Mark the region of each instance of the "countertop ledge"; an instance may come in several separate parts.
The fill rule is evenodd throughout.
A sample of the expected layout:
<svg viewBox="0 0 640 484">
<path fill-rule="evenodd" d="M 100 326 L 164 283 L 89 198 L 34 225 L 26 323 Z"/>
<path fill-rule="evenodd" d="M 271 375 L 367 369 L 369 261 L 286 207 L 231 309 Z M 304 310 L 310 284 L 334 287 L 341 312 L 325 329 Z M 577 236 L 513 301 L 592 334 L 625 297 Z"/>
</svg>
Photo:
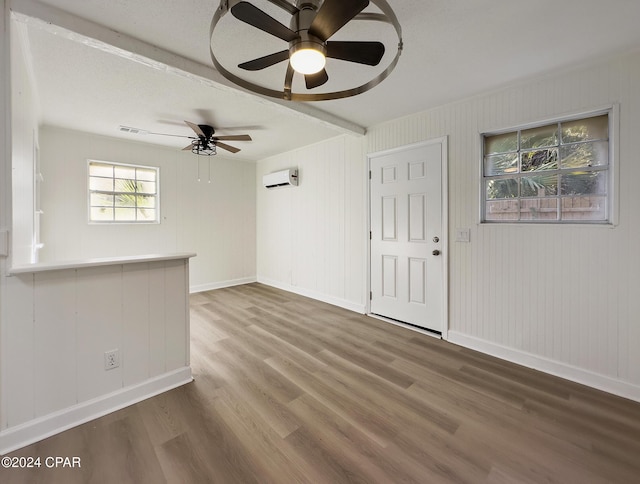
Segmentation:
<svg viewBox="0 0 640 484">
<path fill-rule="evenodd" d="M 174 260 L 185 259 L 196 257 L 196 253 L 178 253 L 154 254 L 131 256 L 112 257 L 102 258 L 94 258 L 78 260 L 47 262 L 10 267 L 8 274 L 12 275 L 50 271 L 73 269 L 78 269 L 102 266 L 128 264 Z"/>
</svg>

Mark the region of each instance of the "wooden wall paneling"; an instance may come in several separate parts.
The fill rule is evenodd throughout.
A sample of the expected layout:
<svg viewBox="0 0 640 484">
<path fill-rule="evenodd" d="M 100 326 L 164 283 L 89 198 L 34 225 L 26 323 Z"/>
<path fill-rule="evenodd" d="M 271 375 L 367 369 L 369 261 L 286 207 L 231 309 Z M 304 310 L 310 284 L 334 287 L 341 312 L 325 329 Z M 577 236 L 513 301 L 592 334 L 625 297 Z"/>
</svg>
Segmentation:
<svg viewBox="0 0 640 484">
<path fill-rule="evenodd" d="M 149 377 L 154 377 L 162 374 L 167 371 L 166 361 L 167 349 L 167 325 L 165 309 L 165 296 L 166 292 L 165 285 L 165 271 L 164 264 L 152 264 L 149 268 L 148 294 L 149 308 L 149 361 L 148 365 L 149 371 Z"/>
<path fill-rule="evenodd" d="M 122 287 L 123 329 L 121 359 L 123 386 L 127 386 L 139 383 L 149 378 L 151 321 L 150 320 L 150 269 L 151 263 L 143 263 L 139 264 L 129 264 L 122 266 Z"/>
<path fill-rule="evenodd" d="M 77 269 L 77 321 L 78 389 L 78 401 L 82 402 L 122 388 L 123 366 L 108 370 L 104 370 L 104 352 L 119 349 L 121 356 L 123 352 L 122 265 Z"/>
<path fill-rule="evenodd" d="M 166 350 L 166 372 L 188 366 L 189 327 L 185 323 L 185 318 L 188 318 L 188 294 L 185 288 L 189 285 L 184 281 L 188 276 L 187 268 L 188 261 L 182 260 L 164 262 L 165 280 L 164 307 L 166 334 L 165 346 Z"/>
<path fill-rule="evenodd" d="M 3 313 L 2 352 L 3 377 L 2 386 L 2 391 L 6 396 L 4 412 L 6 412 L 7 428 L 18 425 L 34 418 L 35 414 L 34 398 L 35 394 L 34 381 L 36 372 L 35 363 L 34 332 L 33 274 L 7 277 L 5 281 L 6 306 Z M 8 300 L 18 302 L 20 304 L 8 304 Z"/>
<path fill-rule="evenodd" d="M 45 272 L 35 274 L 34 296 L 35 302 L 34 333 L 35 361 L 34 390 L 35 416 L 42 416 L 71 406 L 77 403 L 77 331 L 76 308 L 77 299 L 76 288 L 76 270 L 66 270 L 65 271 Z"/>
</svg>

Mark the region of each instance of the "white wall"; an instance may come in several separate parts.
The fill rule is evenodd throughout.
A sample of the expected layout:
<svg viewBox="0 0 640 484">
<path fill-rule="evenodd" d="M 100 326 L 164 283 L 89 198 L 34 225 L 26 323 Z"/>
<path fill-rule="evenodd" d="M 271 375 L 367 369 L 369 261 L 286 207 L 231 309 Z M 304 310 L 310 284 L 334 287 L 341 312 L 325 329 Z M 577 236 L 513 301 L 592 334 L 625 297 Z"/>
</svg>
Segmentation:
<svg viewBox="0 0 640 484">
<path fill-rule="evenodd" d="M 366 157 L 364 153 L 364 138 L 345 135 L 331 140 L 263 160 L 258 164 L 256 181 L 258 230 L 257 234 L 258 280 L 269 284 L 355 310 L 364 313 L 366 284 L 362 274 L 366 271 L 366 216 L 365 189 Z M 299 186 L 267 190 L 262 184 L 262 175 L 282 169 L 299 168 Z"/>
<path fill-rule="evenodd" d="M 557 74 L 375 126 L 367 131 L 366 154 L 443 136 L 449 136 L 449 240 L 455 240 L 455 228 L 471 228 L 471 243 L 451 243 L 449 248 L 450 280 L 449 340 L 635 399 L 640 401 L 640 259 L 637 252 L 640 230 L 638 214 L 640 207 L 640 158 L 634 144 L 640 126 L 640 53 L 636 53 Z M 620 209 L 618 226 L 479 225 L 480 132 L 515 126 L 602 107 L 615 103 L 620 105 L 619 187 Z M 353 305 L 361 305 L 366 284 L 366 266 L 362 259 L 365 246 L 366 178 L 364 153 L 345 147 L 357 144 L 356 140 L 341 138 L 264 161 L 258 165 L 258 179 L 261 173 L 292 165 L 304 168 L 301 187 L 271 193 L 262 189 L 258 194 L 258 279 L 315 293 L 319 299 L 343 298 Z"/>
<path fill-rule="evenodd" d="M 42 261 L 55 261 L 102 257 L 174 252 L 197 252 L 190 265 L 190 283 L 192 290 L 201 290 L 255 279 L 255 164 L 218 155 L 210 159 L 174 149 L 45 126 L 40 133 L 42 184 L 41 192 L 43 213 L 41 224 Z M 161 224 L 111 225 L 87 224 L 87 159 L 160 167 Z M 209 162 L 211 162 L 211 183 L 209 183 Z M 198 183 L 198 162 L 201 179 Z"/>
<path fill-rule="evenodd" d="M 0 238 L 2 236 L 0 258 L 0 389 L 6 380 L 9 370 L 2 357 L 8 346 L 6 335 L 6 329 L 8 312 L 7 307 L 8 297 L 7 293 L 6 274 L 10 263 L 7 256 L 9 243 L 2 234 L 7 234 L 11 226 L 11 136 L 10 113 L 11 88 L 10 77 L 10 61 L 9 8 L 5 0 L 0 0 L 0 155 Z M 4 428 L 7 419 L 6 412 L 7 392 L 0 392 L 0 428 Z"/>
<path fill-rule="evenodd" d="M 36 184 L 35 180 L 36 150 L 38 135 L 37 106 L 34 87 L 31 82 L 31 77 L 29 73 L 28 54 L 25 54 L 25 37 L 21 37 L 20 26 L 12 25 L 11 38 L 11 54 L 13 65 L 11 74 L 12 106 L 12 170 L 13 200 L 12 263 L 16 265 L 37 262 L 37 252 L 35 248 L 35 198 Z"/>
<path fill-rule="evenodd" d="M 13 275 L 7 278 L 7 292 L 8 300 L 3 338 L 8 342 L 1 355 L 2 365 L 12 370 L 2 379 L 3 419 L 0 425 L 0 455 L 69 427 L 191 380 L 189 364 L 188 259 L 178 259 L 59 270 Z M 104 367 L 104 352 L 118 350 L 119 367 L 106 371 Z"/>
</svg>

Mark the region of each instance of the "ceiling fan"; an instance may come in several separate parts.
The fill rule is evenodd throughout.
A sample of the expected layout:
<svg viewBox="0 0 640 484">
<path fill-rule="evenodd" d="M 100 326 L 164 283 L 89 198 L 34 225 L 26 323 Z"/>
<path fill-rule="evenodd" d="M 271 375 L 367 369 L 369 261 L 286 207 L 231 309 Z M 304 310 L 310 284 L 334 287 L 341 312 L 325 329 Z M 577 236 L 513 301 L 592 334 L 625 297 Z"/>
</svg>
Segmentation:
<svg viewBox="0 0 640 484">
<path fill-rule="evenodd" d="M 184 121 L 194 132 L 198 136 L 187 136 L 153 132 L 125 126 L 120 126 L 120 131 L 138 134 L 136 133 L 188 138 L 192 140 L 190 144 L 183 148 L 183 151 L 190 151 L 198 155 L 211 156 L 216 154 L 216 149 L 221 148 L 232 153 L 238 153 L 240 149 L 220 141 L 251 141 L 252 139 L 248 134 L 238 135 L 215 136 L 215 130 L 211 125 L 193 123 L 188 121 Z"/>
<path fill-rule="evenodd" d="M 299 2 L 298 10 L 292 17 L 290 29 L 250 3 L 242 0 L 231 8 L 232 15 L 242 21 L 289 43 L 288 49 L 239 64 L 239 68 L 251 71 L 261 70 L 286 60 L 290 62 L 292 68 L 297 72 L 304 75 L 307 89 L 314 89 L 326 83 L 329 79 L 325 66 L 327 57 L 372 66 L 379 65 L 386 49 L 381 42 L 345 41 L 333 41 L 327 40 L 369 5 L 369 0 L 326 0 L 319 6 L 319 1 L 305 1 Z"/>
<path fill-rule="evenodd" d="M 247 71 L 259 71 L 288 60 L 283 91 L 276 91 L 252 82 L 225 69 L 216 57 L 210 43 L 210 53 L 215 67 L 226 78 L 247 89 L 267 96 L 296 101 L 311 101 L 337 99 L 352 96 L 367 91 L 387 77 L 397 64 L 402 48 L 401 28 L 393 11 L 385 0 L 297 0 L 293 3 L 287 0 L 266 0 L 292 15 L 288 27 L 248 1 L 238 0 L 221 0 L 220 8 L 215 13 L 211 24 L 210 31 L 212 38 L 217 24 L 228 11 L 238 20 L 289 43 L 287 49 L 240 63 L 237 68 Z M 385 45 L 377 41 L 332 41 L 332 36 L 349 23 L 358 20 L 385 22 L 392 25 L 398 37 L 397 53 L 385 70 L 363 85 L 340 91 L 325 93 L 293 93 L 292 81 L 295 73 L 303 74 L 306 90 L 313 90 L 327 83 L 330 77 L 325 67 L 328 58 L 369 66 L 378 66 L 386 53 Z M 381 12 L 362 12 L 371 4 L 375 4 Z"/>
</svg>

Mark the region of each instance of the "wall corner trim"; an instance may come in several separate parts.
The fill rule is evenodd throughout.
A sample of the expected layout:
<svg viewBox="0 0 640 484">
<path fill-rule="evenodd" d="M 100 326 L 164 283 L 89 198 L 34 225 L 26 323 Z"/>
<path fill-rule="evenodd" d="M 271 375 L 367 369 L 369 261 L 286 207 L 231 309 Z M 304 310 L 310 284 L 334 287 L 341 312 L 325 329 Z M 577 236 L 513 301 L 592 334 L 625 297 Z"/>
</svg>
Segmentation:
<svg viewBox="0 0 640 484">
<path fill-rule="evenodd" d="M 61 410 L 4 430 L 0 432 L 0 456 L 8 453 L 87 422 L 183 385 L 193 381 L 190 367 L 186 366 L 111 393 Z"/>
</svg>

